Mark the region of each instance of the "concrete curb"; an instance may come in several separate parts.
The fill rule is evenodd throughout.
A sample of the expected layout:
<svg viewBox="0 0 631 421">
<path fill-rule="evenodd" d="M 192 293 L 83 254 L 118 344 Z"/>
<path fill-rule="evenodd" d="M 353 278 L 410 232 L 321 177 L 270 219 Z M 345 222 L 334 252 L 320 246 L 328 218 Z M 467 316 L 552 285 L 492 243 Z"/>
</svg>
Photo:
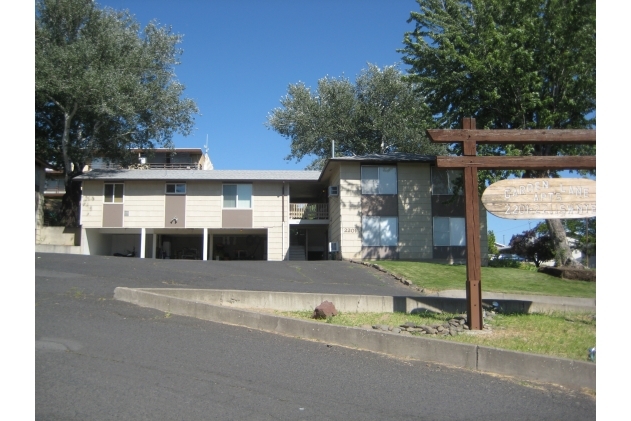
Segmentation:
<svg viewBox="0 0 631 421">
<path fill-rule="evenodd" d="M 348 327 L 294 319 L 232 307 L 229 300 L 217 304 L 184 298 L 186 289 L 150 289 L 117 287 L 114 292 L 114 299 L 175 314 L 221 323 L 236 325 L 279 334 L 324 342 L 330 344 L 371 351 L 398 357 L 442 364 L 482 372 L 511 376 L 526 380 L 556 384 L 573 389 L 596 389 L 596 365 L 591 363 L 517 352 L 428 338 L 408 336 L 353 327 Z M 330 294 L 313 294 L 323 296 Z"/>
</svg>

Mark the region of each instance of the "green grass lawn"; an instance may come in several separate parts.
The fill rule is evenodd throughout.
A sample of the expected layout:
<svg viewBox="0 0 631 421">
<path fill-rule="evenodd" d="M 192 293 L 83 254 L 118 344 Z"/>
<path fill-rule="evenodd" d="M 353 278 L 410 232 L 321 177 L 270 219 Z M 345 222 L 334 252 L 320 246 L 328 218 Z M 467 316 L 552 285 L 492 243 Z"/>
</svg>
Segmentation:
<svg viewBox="0 0 631 421">
<path fill-rule="evenodd" d="M 548 314 L 497 314 L 492 318 L 484 319 L 491 328 L 490 332 L 486 331 L 460 334 L 456 336 L 442 336 L 436 337 L 425 335 L 419 336 L 457 342 L 474 344 L 497 348 L 566 358 L 583 361 L 587 361 L 588 349 L 596 345 L 596 322 L 594 313 L 550 313 Z M 339 313 L 327 322 L 334 324 L 357 327 L 365 325 L 371 326 L 380 324 L 399 326 L 409 321 L 422 325 L 441 324 L 455 315 L 447 314 L 364 313 Z M 275 312 L 283 316 L 311 320 L 312 311 L 302 311 L 300 312 Z M 328 321 L 319 320 L 322 324 Z"/>
<path fill-rule="evenodd" d="M 481 267 L 481 274 L 482 278 L 481 283 L 482 291 L 508 293 L 517 293 L 573 297 L 596 298 L 596 283 L 592 282 L 565 280 L 553 276 L 526 269 Z M 455 289 L 465 290 L 466 266 L 462 265 L 451 265 L 419 262 L 397 261 L 380 261 L 376 263 L 395 275 L 401 276 L 410 281 L 416 286 L 424 289 L 428 292 Z"/>
</svg>

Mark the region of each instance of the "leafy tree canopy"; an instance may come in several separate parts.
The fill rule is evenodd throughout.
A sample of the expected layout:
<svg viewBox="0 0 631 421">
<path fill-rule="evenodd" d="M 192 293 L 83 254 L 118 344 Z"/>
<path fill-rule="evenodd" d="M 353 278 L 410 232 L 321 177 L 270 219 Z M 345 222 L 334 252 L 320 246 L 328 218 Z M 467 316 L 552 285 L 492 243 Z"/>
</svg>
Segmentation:
<svg viewBox="0 0 631 421">
<path fill-rule="evenodd" d="M 72 178 L 80 174 L 87 160 L 95 156 L 121 161 L 129 157 L 129 150 L 133 148 L 151 149 L 157 146 L 170 147 L 172 136 L 177 132 L 187 135 L 191 132 L 197 107 L 193 100 L 181 97 L 185 87 L 175 79 L 174 67 L 179 63 L 181 36 L 153 22 L 142 29 L 128 12 L 100 8 L 92 0 L 38 0 L 36 4 L 35 35 L 36 46 L 35 104 L 36 153 L 66 173 L 66 195 L 64 202 L 68 226 L 76 222 L 76 207 L 80 197 L 71 182 Z"/>
<path fill-rule="evenodd" d="M 407 78 L 415 83 L 441 128 L 457 128 L 464 117 L 475 117 L 479 129 L 551 129 L 590 128 L 595 126 L 596 92 L 596 5 L 595 0 L 417 0 L 421 11 L 411 13 L 410 22 L 415 22 L 415 29 L 404 36 L 403 62 L 411 66 Z M 539 145 L 479 145 L 478 155 L 595 155 L 595 146 Z M 479 170 L 480 187 L 512 175 L 528 177 L 558 177 L 558 171 L 525 172 L 517 169 L 513 171 Z M 551 233 L 559 247 L 563 247 L 564 235 L 561 224 L 550 220 Z M 459 153 L 458 147 L 452 147 L 450 152 Z"/>
<path fill-rule="evenodd" d="M 286 95 L 281 100 L 282 108 L 276 108 L 268 115 L 266 126 L 291 140 L 291 153 L 285 158 L 300 160 L 307 156 L 316 156 L 308 168 L 321 168 L 326 158 L 331 157 L 331 147 L 334 140 L 336 157 L 377 153 L 401 152 L 425 154 L 442 154 L 446 152 L 445 146 L 429 143 L 424 130 L 434 125 L 432 116 L 416 86 L 405 81 L 404 76 L 395 65 L 382 68 L 369 64 L 358 76 L 354 84 L 347 78 L 334 78 L 326 77 L 319 80 L 317 91 L 312 91 L 302 83 L 290 84 Z"/>
<path fill-rule="evenodd" d="M 545 228 L 546 224 L 542 222 L 534 228 L 523 232 L 522 234 L 514 235 L 511 239 L 509 244 L 513 253 L 517 254 L 524 257 L 528 260 L 534 262 L 537 268 L 543 262 L 551 260 L 555 258 L 555 249 L 553 241 Z"/>
</svg>

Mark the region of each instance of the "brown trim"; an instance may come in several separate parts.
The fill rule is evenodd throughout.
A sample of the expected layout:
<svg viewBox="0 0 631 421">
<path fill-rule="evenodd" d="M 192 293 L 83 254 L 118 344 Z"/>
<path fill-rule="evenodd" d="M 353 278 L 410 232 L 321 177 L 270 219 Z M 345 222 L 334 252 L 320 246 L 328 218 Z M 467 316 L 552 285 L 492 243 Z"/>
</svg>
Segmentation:
<svg viewBox="0 0 631 421">
<path fill-rule="evenodd" d="M 253 228 L 253 213 L 252 209 L 222 209 L 222 228 Z"/>
<path fill-rule="evenodd" d="M 123 203 L 103 203 L 103 214 L 102 227 L 123 227 Z"/>
<path fill-rule="evenodd" d="M 466 258 L 466 246 L 433 246 L 433 257 L 434 259 L 447 261 L 452 260 L 462 260 Z"/>
<path fill-rule="evenodd" d="M 398 216 L 398 195 L 391 194 L 393 195 L 361 195 L 361 210 L 362 216 Z"/>
<path fill-rule="evenodd" d="M 374 259 L 399 260 L 399 253 L 396 246 L 361 246 L 361 254 L 362 258 L 367 260 Z"/>
<path fill-rule="evenodd" d="M 449 217 L 460 217 L 464 218 L 466 214 L 466 210 L 464 196 L 460 195 L 455 196 L 451 195 L 433 195 L 431 198 L 432 217 L 440 216 Z"/>
<path fill-rule="evenodd" d="M 165 194 L 165 228 L 186 228 L 186 194 Z"/>
</svg>

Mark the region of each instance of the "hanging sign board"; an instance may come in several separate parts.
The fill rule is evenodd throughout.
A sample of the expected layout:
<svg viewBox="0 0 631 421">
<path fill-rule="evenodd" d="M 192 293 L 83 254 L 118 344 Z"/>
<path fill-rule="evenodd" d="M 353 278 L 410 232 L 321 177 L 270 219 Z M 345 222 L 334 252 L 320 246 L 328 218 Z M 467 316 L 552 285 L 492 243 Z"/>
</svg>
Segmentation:
<svg viewBox="0 0 631 421">
<path fill-rule="evenodd" d="M 596 180 L 577 178 L 544 178 L 542 179 L 513 179 L 503 180 L 492 184 L 483 193 L 481 200 L 487 211 L 498 217 L 508 219 L 559 219 L 588 218 L 596 216 Z"/>
</svg>

